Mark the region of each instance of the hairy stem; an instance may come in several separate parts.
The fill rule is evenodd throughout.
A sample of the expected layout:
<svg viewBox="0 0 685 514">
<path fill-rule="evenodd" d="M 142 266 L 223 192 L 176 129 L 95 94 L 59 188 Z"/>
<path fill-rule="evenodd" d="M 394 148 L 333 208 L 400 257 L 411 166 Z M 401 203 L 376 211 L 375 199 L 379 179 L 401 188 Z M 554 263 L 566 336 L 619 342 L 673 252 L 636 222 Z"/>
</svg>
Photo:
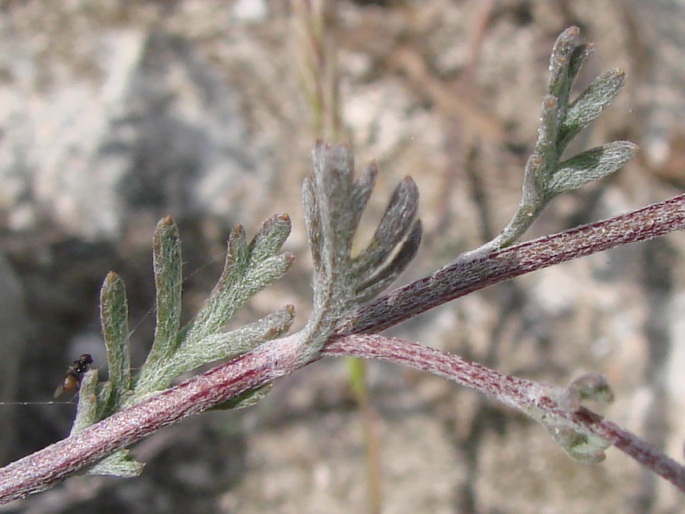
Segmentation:
<svg viewBox="0 0 685 514">
<path fill-rule="evenodd" d="M 644 241 L 685 228 L 685 194 L 680 196 L 605 220 L 586 225 L 503 249 L 497 250 L 474 251 L 463 255 L 454 262 L 428 276 L 392 291 L 361 307 L 337 325 L 335 333 L 339 335 L 357 333 L 375 333 L 450 301 L 490 285 L 540 269 L 630 243 Z"/>
<path fill-rule="evenodd" d="M 542 410 L 552 415 L 566 419 L 570 423 L 584 427 L 604 439 L 677 487 L 680 491 L 685 492 L 685 468 L 658 449 L 654 448 L 634 434 L 584 407 L 572 411 L 565 409 L 538 383 L 506 375 L 455 355 L 444 352 L 416 343 L 374 335 L 352 335 L 333 340 L 324 347 L 323 354 L 327 356 L 339 356 L 343 355 L 382 360 L 429 372 L 475 389 L 505 404 L 526 411 L 527 407 Z"/>
<path fill-rule="evenodd" d="M 685 194 L 669 200 L 610 219 L 486 254 L 471 252 L 430 276 L 398 289 L 359 309 L 339 324 L 337 332 L 320 356 L 345 354 L 370 358 L 382 358 L 410 366 L 426 358 L 429 364 L 432 350 L 413 343 L 406 348 L 394 343 L 375 344 L 375 349 L 357 347 L 358 338 L 341 338 L 345 333 L 376 332 L 472 291 L 541 268 L 632 242 L 647 240 L 685 227 Z M 294 372 L 303 365 L 295 335 L 267 342 L 250 352 L 123 411 L 117 413 L 77 434 L 0 469 L 0 503 L 5 503 L 45 488 L 95 463 L 115 450 L 126 447 L 161 428 Z M 538 407 L 571 417 L 574 422 L 583 424 L 596 434 L 605 438 L 626 453 L 685 491 L 685 471 L 673 461 L 626 431 L 584 408 L 569 414 L 543 395 Z M 454 369 L 420 368 L 453 379 L 459 375 L 461 383 L 480 389 L 506 403 L 522 396 L 530 382 L 506 376 L 449 354 L 441 354 L 440 359 L 452 359 Z M 479 376 L 490 377 L 479 385 Z"/>
<path fill-rule="evenodd" d="M 117 449 L 124 448 L 162 428 L 224 402 L 246 391 L 256 389 L 290 373 L 302 366 L 297 357 L 299 347 L 291 337 L 264 343 L 253 351 L 186 381 L 130 408 L 120 411 L 74 435 L 8 465 L 0 470 L 0 505 L 52 486 L 57 482 L 97 462 Z"/>
</svg>

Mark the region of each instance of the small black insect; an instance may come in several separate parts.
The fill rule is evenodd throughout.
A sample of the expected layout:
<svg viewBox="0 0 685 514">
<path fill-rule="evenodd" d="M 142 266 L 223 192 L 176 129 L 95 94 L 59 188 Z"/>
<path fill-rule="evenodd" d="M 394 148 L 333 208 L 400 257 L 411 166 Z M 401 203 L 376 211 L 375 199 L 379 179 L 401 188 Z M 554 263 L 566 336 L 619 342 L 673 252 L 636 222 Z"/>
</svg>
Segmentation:
<svg viewBox="0 0 685 514">
<path fill-rule="evenodd" d="M 83 374 L 87 372 L 93 360 L 90 354 L 83 354 L 69 366 L 65 374 L 64 380 L 57 388 L 54 394 L 54 398 L 57 398 L 65 392 L 74 392 L 78 390 L 80 386 Z"/>
</svg>

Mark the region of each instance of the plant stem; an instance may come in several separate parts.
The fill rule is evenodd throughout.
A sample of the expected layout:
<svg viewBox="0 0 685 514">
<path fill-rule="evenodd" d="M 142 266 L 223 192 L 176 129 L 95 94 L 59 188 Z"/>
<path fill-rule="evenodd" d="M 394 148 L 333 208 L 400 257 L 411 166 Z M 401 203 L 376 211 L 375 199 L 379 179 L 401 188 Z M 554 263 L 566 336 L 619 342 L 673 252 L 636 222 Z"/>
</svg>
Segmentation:
<svg viewBox="0 0 685 514">
<path fill-rule="evenodd" d="M 435 354 L 435 350 L 413 343 L 380 343 L 369 336 L 342 337 L 346 333 L 377 332 L 436 306 L 485 286 L 555 264 L 629 243 L 647 240 L 685 227 L 685 194 L 608 220 L 588 225 L 491 253 L 471 252 L 430 276 L 393 291 L 361 308 L 339 325 L 338 332 L 318 356 L 343 354 L 373 358 L 382 358 L 405 365 L 420 366 L 423 359 L 427 370 L 450 378 L 461 377 L 460 382 L 480 390 L 506 403 L 518 398 L 532 387 L 530 382 L 498 373 L 450 354 Z M 0 504 L 37 492 L 95 463 L 115 450 L 126 447 L 165 426 L 224 402 L 246 391 L 257 388 L 293 372 L 304 365 L 300 357 L 297 334 L 267 342 L 250 352 L 95 424 L 81 432 L 0 469 Z M 585 408 L 569 413 L 543 395 L 537 407 L 550 410 L 590 429 L 685 492 L 685 470 L 675 462 L 626 431 Z"/>
<path fill-rule="evenodd" d="M 442 304 L 493 284 L 537 270 L 634 242 L 645 241 L 678 230 L 685 230 L 685 194 L 625 214 L 499 250 L 487 247 L 464 254 L 452 263 L 426 277 L 394 290 L 359 308 L 337 325 L 335 333 L 341 335 L 356 333 L 376 333 Z"/>
<path fill-rule="evenodd" d="M 557 401 L 547 394 L 541 384 L 500 373 L 456 355 L 444 352 L 416 343 L 375 335 L 353 335 L 333 340 L 324 347 L 323 352 L 325 356 L 353 355 L 362 358 L 382 360 L 429 372 L 475 389 L 505 404 L 525 411 L 529 408 L 542 410 L 552 415 L 564 418 L 571 423 L 588 429 L 596 435 L 606 440 L 631 457 L 676 486 L 680 491 L 685 493 L 685 467 L 650 445 L 634 434 L 584 407 L 572 412 L 562 408 Z"/>
<path fill-rule="evenodd" d="M 129 408 L 118 412 L 78 433 L 8 465 L 0 470 L 0 504 L 23 497 L 51 486 L 57 482 L 97 462 L 117 449 L 124 448 L 162 428 L 233 398 L 243 392 L 257 388 L 291 373 L 303 365 L 298 362 L 297 345 L 293 336 L 265 343 L 253 351 L 195 377 Z"/>
</svg>

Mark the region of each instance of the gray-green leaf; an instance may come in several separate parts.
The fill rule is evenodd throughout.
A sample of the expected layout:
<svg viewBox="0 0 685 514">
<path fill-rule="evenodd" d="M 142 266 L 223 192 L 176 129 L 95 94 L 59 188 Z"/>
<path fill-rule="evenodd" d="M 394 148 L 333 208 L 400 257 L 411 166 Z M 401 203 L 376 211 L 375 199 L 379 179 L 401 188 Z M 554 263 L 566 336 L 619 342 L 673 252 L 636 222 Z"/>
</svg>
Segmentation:
<svg viewBox="0 0 685 514">
<path fill-rule="evenodd" d="M 554 196 L 566 191 L 575 189 L 587 183 L 606 176 L 618 170 L 630 159 L 635 155 L 638 147 L 633 143 L 626 141 L 616 141 L 583 152 L 559 164 L 557 168 L 549 179 L 546 190 L 547 195 Z"/>
<path fill-rule="evenodd" d="M 580 132 L 599 116 L 604 108 L 619 94 L 625 82 L 625 72 L 616 68 L 599 76 L 572 104 L 569 108 L 561 130 L 559 145 L 564 146 Z"/>
</svg>

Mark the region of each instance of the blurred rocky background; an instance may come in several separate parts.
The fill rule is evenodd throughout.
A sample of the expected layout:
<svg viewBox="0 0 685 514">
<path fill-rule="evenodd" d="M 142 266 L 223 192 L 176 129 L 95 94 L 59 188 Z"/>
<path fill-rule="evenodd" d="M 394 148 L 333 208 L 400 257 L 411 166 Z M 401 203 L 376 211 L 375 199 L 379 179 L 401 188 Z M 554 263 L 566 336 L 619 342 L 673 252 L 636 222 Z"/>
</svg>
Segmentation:
<svg viewBox="0 0 685 514">
<path fill-rule="evenodd" d="M 259 295 L 241 315 L 247 320 L 290 302 L 297 306 L 300 325 L 306 318 L 310 298 L 307 251 L 300 212 L 299 186 L 310 165 L 313 108 L 304 92 L 301 36 L 290 2 L 261 0 L 65 1 L 3 0 L 0 4 L 0 396 L 2 402 L 48 402 L 71 360 L 88 351 L 102 369 L 105 360 L 98 319 L 98 289 L 108 270 L 124 277 L 129 295 L 134 363 L 143 362 L 154 329 L 151 236 L 157 220 L 170 213 L 179 225 L 184 245 L 186 318 L 192 317 L 220 273 L 226 236 L 238 221 L 251 233 L 271 213 L 289 212 L 295 225 L 286 247 L 298 256 L 296 267 L 277 287 Z M 641 144 L 641 156 L 613 177 L 556 200 L 527 236 L 533 238 L 613 215 L 679 194 L 685 186 L 685 2 L 679 1 L 596 0 L 558 1 L 329 1 L 325 31 L 336 43 L 343 119 L 360 166 L 377 159 L 382 173 L 369 210 L 378 217 L 396 181 L 409 174 L 419 183 L 426 234 L 422 250 L 402 281 L 420 277 L 495 235 L 516 208 L 525 160 L 534 142 L 551 46 L 562 29 L 575 24 L 598 49 L 582 73 L 579 88 L 610 67 L 624 67 L 629 77 L 624 92 L 577 144 L 576 150 L 618 138 Z M 394 334 L 463 355 L 510 374 L 562 385 L 588 369 L 605 373 L 618 398 L 604 413 L 682 460 L 685 427 L 685 237 L 675 234 L 548 269 L 468 296 L 393 329 Z M 343 513 L 367 511 L 363 424 L 341 360 L 319 362 L 279 383 L 263 403 L 244 411 L 205 414 L 164 430 L 133 448 L 147 466 L 139 479 L 76 477 L 49 491 L 0 509 L 0 513 L 96 513 Z M 369 384 L 381 448 L 383 513 L 676 513 L 685 510 L 685 498 L 614 449 L 601 466 L 573 463 L 537 424 L 478 395 L 432 376 L 375 362 L 369 364 Z M 76 407 L 68 404 L 0 405 L 0 456 L 2 465 L 67 436 Z"/>
</svg>

